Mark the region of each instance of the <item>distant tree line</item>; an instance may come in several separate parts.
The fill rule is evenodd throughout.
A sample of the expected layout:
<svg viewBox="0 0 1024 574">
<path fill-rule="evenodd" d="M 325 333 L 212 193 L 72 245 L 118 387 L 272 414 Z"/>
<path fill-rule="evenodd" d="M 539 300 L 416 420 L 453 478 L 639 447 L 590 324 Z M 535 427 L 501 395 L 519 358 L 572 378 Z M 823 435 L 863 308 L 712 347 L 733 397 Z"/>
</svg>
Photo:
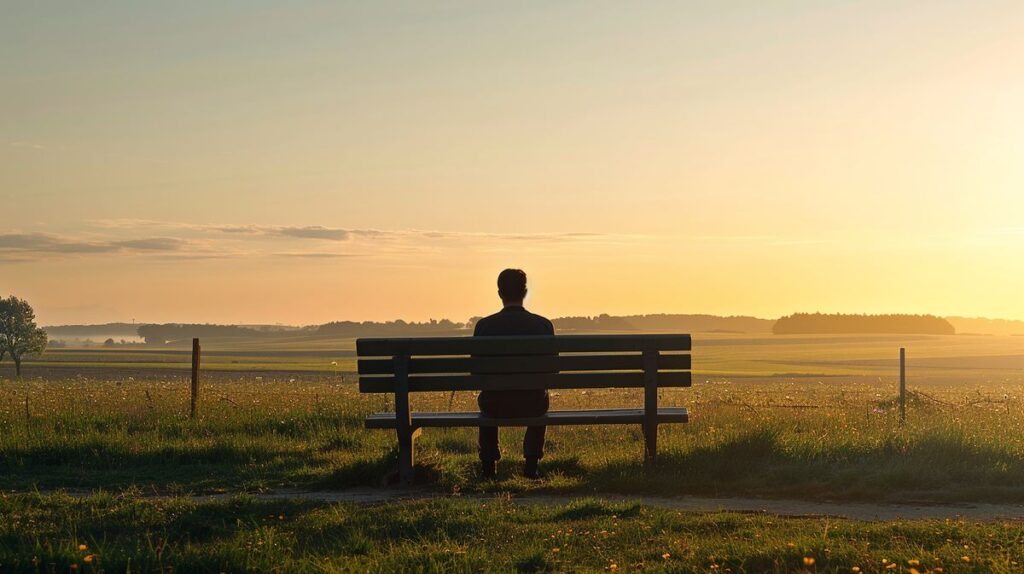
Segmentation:
<svg viewBox="0 0 1024 574">
<path fill-rule="evenodd" d="M 842 334 L 846 333 L 954 334 L 956 330 L 947 319 L 929 315 L 858 315 L 797 313 L 775 321 L 746 316 L 720 316 L 701 314 L 661 314 L 616 316 L 608 315 L 559 317 L 552 320 L 558 332 L 633 332 L 668 331 L 702 333 Z M 193 324 L 149 324 L 138 326 L 136 333 L 150 345 L 186 341 L 194 337 L 207 338 L 246 338 L 274 336 L 286 332 L 304 332 L 321 336 L 344 337 L 385 337 L 462 335 L 471 333 L 479 317 L 474 317 L 463 323 L 446 319 L 415 322 L 400 320 L 382 322 L 366 321 L 336 321 L 317 326 L 300 327 Z"/>
<path fill-rule="evenodd" d="M 951 335 L 956 333 L 952 323 L 943 318 L 931 315 L 913 315 L 899 314 L 877 315 L 798 313 L 778 319 L 774 324 L 773 333 L 778 334 L 917 334 Z"/>
<path fill-rule="evenodd" d="M 382 322 L 371 322 L 339 321 L 327 323 L 317 328 L 316 332 L 320 335 L 346 337 L 379 337 L 402 336 L 441 335 L 460 333 L 468 328 L 470 324 L 453 322 L 447 319 L 437 320 L 432 319 L 427 322 L 408 322 L 401 320 Z"/>
<path fill-rule="evenodd" d="M 161 345 L 171 342 L 189 339 L 196 337 L 249 337 L 265 335 L 265 332 L 253 328 L 231 325 L 197 324 L 148 324 L 137 327 L 137 335 L 144 339 L 147 344 L 157 344 Z"/>
<path fill-rule="evenodd" d="M 603 314 L 592 317 L 584 316 L 556 318 L 552 322 L 559 331 L 661 331 L 706 332 L 765 333 L 771 332 L 773 321 L 746 316 L 719 316 L 703 314 L 660 314 L 617 316 Z"/>
</svg>

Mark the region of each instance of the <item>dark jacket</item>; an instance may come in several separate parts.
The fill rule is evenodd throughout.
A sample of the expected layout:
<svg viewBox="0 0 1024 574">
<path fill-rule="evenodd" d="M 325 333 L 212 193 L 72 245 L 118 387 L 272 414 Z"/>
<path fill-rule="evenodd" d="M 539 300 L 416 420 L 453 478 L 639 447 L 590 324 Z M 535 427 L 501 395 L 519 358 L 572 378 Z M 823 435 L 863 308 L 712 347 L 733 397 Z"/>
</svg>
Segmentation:
<svg viewBox="0 0 1024 574">
<path fill-rule="evenodd" d="M 510 306 L 504 308 L 499 312 L 479 320 L 475 327 L 474 336 L 504 336 L 527 335 L 554 335 L 553 323 L 544 317 L 531 313 L 521 306 Z"/>
<path fill-rule="evenodd" d="M 497 313 L 482 319 L 476 325 L 473 336 L 554 335 L 553 324 L 546 318 L 529 312 L 520 306 L 510 306 Z M 547 390 L 522 390 L 520 391 L 482 391 L 477 399 L 482 412 L 499 417 L 538 416 L 548 410 Z"/>
</svg>

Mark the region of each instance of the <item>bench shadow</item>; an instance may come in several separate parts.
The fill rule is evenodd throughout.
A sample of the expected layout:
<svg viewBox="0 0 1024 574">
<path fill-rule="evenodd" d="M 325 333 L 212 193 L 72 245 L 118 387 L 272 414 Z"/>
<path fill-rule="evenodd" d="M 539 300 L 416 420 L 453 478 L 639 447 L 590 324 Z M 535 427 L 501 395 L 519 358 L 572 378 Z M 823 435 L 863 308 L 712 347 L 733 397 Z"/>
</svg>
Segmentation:
<svg viewBox="0 0 1024 574">
<path fill-rule="evenodd" d="M 903 444 L 886 440 L 872 447 L 832 453 L 786 445 L 775 430 L 759 429 L 713 445 L 701 446 L 686 451 L 670 450 L 660 453 L 655 465 L 647 466 L 640 460 L 622 460 L 595 468 L 567 467 L 564 471 L 579 481 L 579 488 L 588 491 L 676 495 L 733 496 L 762 496 L 841 499 L 906 500 L 911 497 L 926 500 L 1024 500 L 1024 460 L 1015 457 L 1009 452 L 984 445 L 972 444 L 968 436 L 929 436 Z"/>
</svg>

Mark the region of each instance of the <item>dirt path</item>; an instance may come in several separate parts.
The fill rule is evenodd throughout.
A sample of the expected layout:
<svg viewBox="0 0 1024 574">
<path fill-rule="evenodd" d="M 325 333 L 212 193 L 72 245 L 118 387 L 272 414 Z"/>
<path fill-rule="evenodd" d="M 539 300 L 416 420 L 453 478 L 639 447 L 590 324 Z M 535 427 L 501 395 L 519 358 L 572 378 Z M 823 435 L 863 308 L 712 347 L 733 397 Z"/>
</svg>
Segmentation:
<svg viewBox="0 0 1024 574">
<path fill-rule="evenodd" d="M 747 513 L 759 513 L 790 517 L 839 517 L 867 521 L 885 521 L 899 519 L 935 519 L 958 518 L 983 521 L 998 520 L 1024 520 L 1024 505 L 975 503 L 931 505 L 917 504 L 888 504 L 802 501 L 798 500 L 684 497 L 675 498 L 614 495 L 593 495 L 598 498 L 615 502 L 638 503 L 658 508 L 699 513 L 724 511 Z M 450 495 L 427 491 L 404 491 L 396 489 L 353 489 L 338 491 L 281 491 L 256 495 L 263 499 L 292 499 L 297 498 L 322 502 L 339 502 L 369 504 L 393 501 L 435 498 L 444 498 Z M 513 502 L 521 504 L 563 504 L 587 495 L 524 495 L 510 497 Z M 463 496 L 459 498 L 484 501 L 492 498 L 484 496 Z"/>
</svg>

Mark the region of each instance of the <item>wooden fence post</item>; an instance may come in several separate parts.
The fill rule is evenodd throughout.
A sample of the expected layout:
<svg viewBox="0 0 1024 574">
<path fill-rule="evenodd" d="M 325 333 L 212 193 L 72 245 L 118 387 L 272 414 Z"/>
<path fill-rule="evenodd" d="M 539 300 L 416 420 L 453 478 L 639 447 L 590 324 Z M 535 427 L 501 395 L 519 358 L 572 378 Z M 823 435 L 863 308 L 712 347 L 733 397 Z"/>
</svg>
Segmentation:
<svg viewBox="0 0 1024 574">
<path fill-rule="evenodd" d="M 899 392 L 900 414 L 900 426 L 904 425 L 906 421 L 906 378 L 905 359 L 906 361 L 905 348 L 899 348 L 900 366 L 900 377 Z"/>
<path fill-rule="evenodd" d="M 198 338 L 193 338 L 192 353 L 191 388 L 190 418 L 195 419 L 197 415 L 197 406 L 199 379 L 200 359 L 200 344 Z"/>
</svg>

